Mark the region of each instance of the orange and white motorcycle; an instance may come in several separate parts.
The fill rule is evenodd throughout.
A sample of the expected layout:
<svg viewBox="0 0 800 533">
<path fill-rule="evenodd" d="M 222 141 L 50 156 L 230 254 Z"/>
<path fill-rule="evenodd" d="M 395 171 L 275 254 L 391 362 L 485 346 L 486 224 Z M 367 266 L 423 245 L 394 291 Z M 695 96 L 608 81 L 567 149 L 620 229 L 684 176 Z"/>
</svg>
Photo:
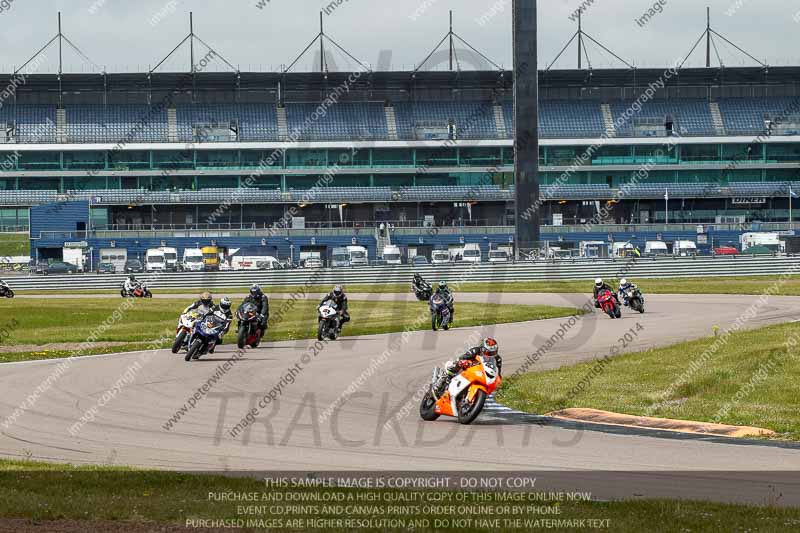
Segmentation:
<svg viewBox="0 0 800 533">
<path fill-rule="evenodd" d="M 420 415 L 423 420 L 430 421 L 438 419 L 442 415 L 458 418 L 459 423 L 466 425 L 470 424 L 476 419 L 483 409 L 486 399 L 499 387 L 502 381 L 496 357 L 491 356 L 479 355 L 474 363 L 462 370 L 458 375 L 454 376 L 445 390 L 446 381 L 448 377 L 444 369 L 438 367 L 434 369 L 430 388 L 423 398 L 420 407 Z"/>
</svg>

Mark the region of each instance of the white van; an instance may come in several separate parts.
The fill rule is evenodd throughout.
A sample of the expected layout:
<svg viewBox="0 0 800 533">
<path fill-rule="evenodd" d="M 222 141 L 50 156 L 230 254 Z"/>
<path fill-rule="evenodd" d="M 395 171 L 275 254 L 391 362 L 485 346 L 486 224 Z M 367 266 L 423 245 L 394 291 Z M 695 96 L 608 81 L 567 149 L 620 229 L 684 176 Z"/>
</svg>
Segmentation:
<svg viewBox="0 0 800 533">
<path fill-rule="evenodd" d="M 450 250 L 436 249 L 432 251 L 431 264 L 447 264 L 451 262 Z"/>
<path fill-rule="evenodd" d="M 204 263 L 202 250 L 198 248 L 186 248 L 183 253 L 182 268 L 185 271 L 199 272 L 204 270 Z"/>
<path fill-rule="evenodd" d="M 490 263 L 509 263 L 509 255 L 507 251 L 498 249 L 489 251 L 488 259 Z"/>
<path fill-rule="evenodd" d="M 698 255 L 698 251 L 696 243 L 692 241 L 684 240 L 680 240 L 673 243 L 673 255 L 681 257 L 690 257 Z"/>
<path fill-rule="evenodd" d="M 388 245 L 384 247 L 383 254 L 383 258 L 387 265 L 402 265 L 402 256 L 401 251 L 399 247 L 394 245 Z"/>
<path fill-rule="evenodd" d="M 164 257 L 165 269 L 170 271 L 177 272 L 178 268 L 178 254 L 176 248 L 168 247 L 161 247 L 162 252 L 164 253 Z"/>
<path fill-rule="evenodd" d="M 668 248 L 666 243 L 662 241 L 647 241 L 645 244 L 645 256 L 664 256 L 668 255 Z"/>
<path fill-rule="evenodd" d="M 481 263 L 482 259 L 480 245 L 475 243 L 464 244 L 463 252 L 462 261 L 470 263 Z"/>
<path fill-rule="evenodd" d="M 368 251 L 365 247 L 356 245 L 346 247 L 349 253 L 350 259 L 350 266 L 369 266 Z"/>
<path fill-rule="evenodd" d="M 145 264 L 145 271 L 147 272 L 164 271 L 166 267 L 165 264 L 165 258 L 163 250 L 160 248 L 151 248 L 146 251 Z"/>
</svg>

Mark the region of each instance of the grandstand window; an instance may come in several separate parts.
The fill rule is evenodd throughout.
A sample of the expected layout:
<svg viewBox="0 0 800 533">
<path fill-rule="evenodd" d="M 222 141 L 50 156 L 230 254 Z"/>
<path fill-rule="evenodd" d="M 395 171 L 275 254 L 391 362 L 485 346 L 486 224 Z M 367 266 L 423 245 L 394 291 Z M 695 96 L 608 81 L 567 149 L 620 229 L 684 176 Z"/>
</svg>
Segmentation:
<svg viewBox="0 0 800 533">
<path fill-rule="evenodd" d="M 515 163 L 514 148 L 502 148 L 502 165 L 514 165 Z M 545 156 L 546 152 L 544 147 L 540 147 L 540 163 L 542 163 Z"/>
<path fill-rule="evenodd" d="M 237 188 L 239 184 L 237 177 L 227 176 L 199 176 L 197 179 L 199 190 L 217 188 Z"/>
<path fill-rule="evenodd" d="M 396 175 L 375 175 L 373 178 L 373 183 L 375 187 L 390 187 L 394 189 L 399 189 L 413 186 L 415 182 L 415 175 L 398 174 Z"/>
<path fill-rule="evenodd" d="M 414 163 L 414 157 L 413 150 L 409 149 L 374 149 L 372 155 L 374 166 L 412 166 Z"/>
<path fill-rule="evenodd" d="M 241 152 L 241 164 L 243 167 L 254 168 L 264 165 L 282 167 L 283 165 L 283 153 L 272 151 L 245 150 Z"/>
<path fill-rule="evenodd" d="M 24 152 L 20 154 L 18 162 L 19 169 L 26 170 L 59 170 L 61 167 L 61 158 L 59 152 Z"/>
<path fill-rule="evenodd" d="M 368 167 L 370 164 L 370 155 L 368 149 L 356 150 L 351 150 L 328 150 L 328 155 L 327 157 L 329 164 L 337 164 L 341 166 L 353 166 Z"/>
<path fill-rule="evenodd" d="M 800 181 L 800 169 L 765 169 L 765 177 L 766 181 L 779 181 L 783 182 L 788 181 Z"/>
<path fill-rule="evenodd" d="M 16 178 L 0 178 L 0 190 L 15 190 L 16 186 Z"/>
<path fill-rule="evenodd" d="M 99 176 L 86 176 L 82 177 L 66 177 L 62 178 L 62 185 L 65 191 L 103 190 L 107 188 L 107 182 L 105 177 Z"/>
<path fill-rule="evenodd" d="M 48 190 L 61 191 L 60 184 L 60 178 L 30 178 L 24 177 L 19 179 L 19 188 L 22 190 Z"/>
<path fill-rule="evenodd" d="M 112 151 L 108 153 L 108 164 L 110 169 L 118 170 L 135 169 L 146 169 L 150 168 L 150 154 L 146 151 L 124 151 Z"/>
<path fill-rule="evenodd" d="M 328 165 L 326 150 L 319 149 L 321 150 L 291 150 L 286 153 L 286 161 L 287 167 L 292 168 L 324 167 Z"/>
<path fill-rule="evenodd" d="M 281 188 L 281 176 L 269 176 L 265 175 L 263 176 L 254 176 L 251 180 L 249 176 L 246 178 L 242 178 L 242 182 L 249 179 L 250 187 L 251 189 L 262 190 L 275 190 Z"/>
<path fill-rule="evenodd" d="M 758 160 L 762 160 L 762 149 L 761 145 L 741 144 L 722 144 L 722 160 L 727 161 L 737 161 Z"/>
<path fill-rule="evenodd" d="M 105 169 L 106 165 L 105 158 L 105 152 L 89 151 L 82 151 L 80 152 L 64 152 L 63 157 L 64 169 L 69 170 L 80 170 Z"/>
<path fill-rule="evenodd" d="M 727 179 L 729 183 L 740 182 L 761 182 L 763 177 L 762 170 L 758 169 L 745 168 L 743 169 L 727 170 Z"/>
<path fill-rule="evenodd" d="M 501 148 L 459 148 L 459 159 L 461 165 L 484 166 L 495 166 L 501 163 Z"/>
<path fill-rule="evenodd" d="M 768 161 L 789 162 L 795 162 L 800 161 L 800 144 L 794 143 L 790 143 L 786 144 L 770 144 L 766 145 L 766 157 Z"/>
<path fill-rule="evenodd" d="M 705 145 L 699 144 L 694 144 L 690 145 L 683 145 L 680 147 L 681 159 L 687 162 L 696 162 L 719 161 L 719 146 L 710 144 Z"/>
<path fill-rule="evenodd" d="M 205 150 L 197 152 L 197 167 L 200 168 L 204 167 L 209 168 L 232 167 L 240 167 L 239 156 L 239 152 L 235 150 Z"/>
<path fill-rule="evenodd" d="M 416 162 L 417 166 L 427 167 L 446 166 L 457 166 L 458 164 L 457 150 L 453 148 L 440 147 L 442 148 L 426 149 L 420 149 L 416 150 Z"/>
<path fill-rule="evenodd" d="M 192 151 L 186 150 L 182 151 L 153 151 L 153 164 L 155 169 L 177 169 L 184 168 L 189 169 L 194 167 L 193 155 Z"/>
</svg>

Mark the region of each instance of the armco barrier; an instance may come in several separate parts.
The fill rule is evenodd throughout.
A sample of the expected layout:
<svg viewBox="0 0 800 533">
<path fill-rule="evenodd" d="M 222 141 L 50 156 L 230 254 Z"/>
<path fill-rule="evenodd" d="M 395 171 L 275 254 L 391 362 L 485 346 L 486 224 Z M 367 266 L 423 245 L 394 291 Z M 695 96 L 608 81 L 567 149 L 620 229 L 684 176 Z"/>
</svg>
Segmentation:
<svg viewBox="0 0 800 533">
<path fill-rule="evenodd" d="M 500 282 L 562 280 L 588 280 L 598 277 L 613 279 L 625 276 L 633 279 L 658 278 L 745 276 L 777 276 L 785 273 L 800 274 L 800 257 L 777 256 L 757 257 L 735 257 L 661 258 L 657 259 L 647 258 L 587 261 L 527 262 L 511 264 L 482 264 L 472 268 L 469 264 L 438 265 L 421 267 L 404 266 L 377 266 L 366 268 L 322 269 L 299 269 L 295 270 L 146 274 L 137 276 L 140 280 L 147 281 L 152 289 L 179 288 L 222 288 L 245 287 L 255 282 L 265 286 L 281 286 L 351 284 L 367 284 L 410 283 L 413 272 L 419 272 L 430 281 Z M 7 277 L 8 282 L 16 290 L 66 290 L 117 289 L 126 275 L 73 274 L 56 276 L 26 275 Z"/>
</svg>

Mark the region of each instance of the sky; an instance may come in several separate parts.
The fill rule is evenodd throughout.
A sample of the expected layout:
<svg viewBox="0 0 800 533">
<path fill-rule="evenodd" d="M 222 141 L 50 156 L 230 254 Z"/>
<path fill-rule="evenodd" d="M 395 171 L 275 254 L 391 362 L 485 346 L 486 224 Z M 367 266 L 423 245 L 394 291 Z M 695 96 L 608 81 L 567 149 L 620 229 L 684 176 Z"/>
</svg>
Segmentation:
<svg viewBox="0 0 800 533">
<path fill-rule="evenodd" d="M 149 71 L 189 33 L 188 14 L 193 10 L 195 34 L 241 71 L 277 71 L 292 62 L 319 31 L 319 13 L 322 8 L 326 34 L 373 70 L 410 70 L 420 63 L 447 32 L 449 10 L 454 10 L 455 32 L 497 64 L 507 69 L 512 66 L 511 0 L 4 0 L 0 0 L 0 69 L 8 73 L 21 65 L 57 33 L 57 11 L 62 11 L 63 33 L 99 67 L 109 72 Z M 683 58 L 705 29 L 705 5 L 711 6 L 712 28 L 769 65 L 800 65 L 800 2 L 793 0 L 708 0 L 708 4 L 692 0 L 539 0 L 539 68 L 549 65 L 577 29 L 574 12 L 584 5 L 584 31 L 629 63 L 642 67 L 665 67 Z M 726 67 L 756 64 L 717 38 L 720 54 Z M 96 69 L 64 45 L 64 72 L 91 72 Z M 592 43 L 587 53 L 594 69 L 624 66 Z M 186 71 L 189 67 L 189 50 L 187 45 L 160 67 L 159 71 Z M 58 47 L 51 46 L 36 67 L 38 73 L 57 72 Z M 338 51 L 331 51 L 331 70 L 355 70 L 356 64 Z M 577 51 L 574 43 L 553 68 L 575 68 Z M 293 71 L 310 71 L 317 46 L 294 66 Z M 425 69 L 445 69 L 446 54 L 435 54 Z M 686 66 L 704 65 L 704 46 L 700 46 Z M 463 69 L 472 69 L 479 61 L 462 49 Z M 205 70 L 224 71 L 228 68 L 217 58 Z M 206 54 L 202 44 L 197 43 L 197 58 Z"/>
</svg>

